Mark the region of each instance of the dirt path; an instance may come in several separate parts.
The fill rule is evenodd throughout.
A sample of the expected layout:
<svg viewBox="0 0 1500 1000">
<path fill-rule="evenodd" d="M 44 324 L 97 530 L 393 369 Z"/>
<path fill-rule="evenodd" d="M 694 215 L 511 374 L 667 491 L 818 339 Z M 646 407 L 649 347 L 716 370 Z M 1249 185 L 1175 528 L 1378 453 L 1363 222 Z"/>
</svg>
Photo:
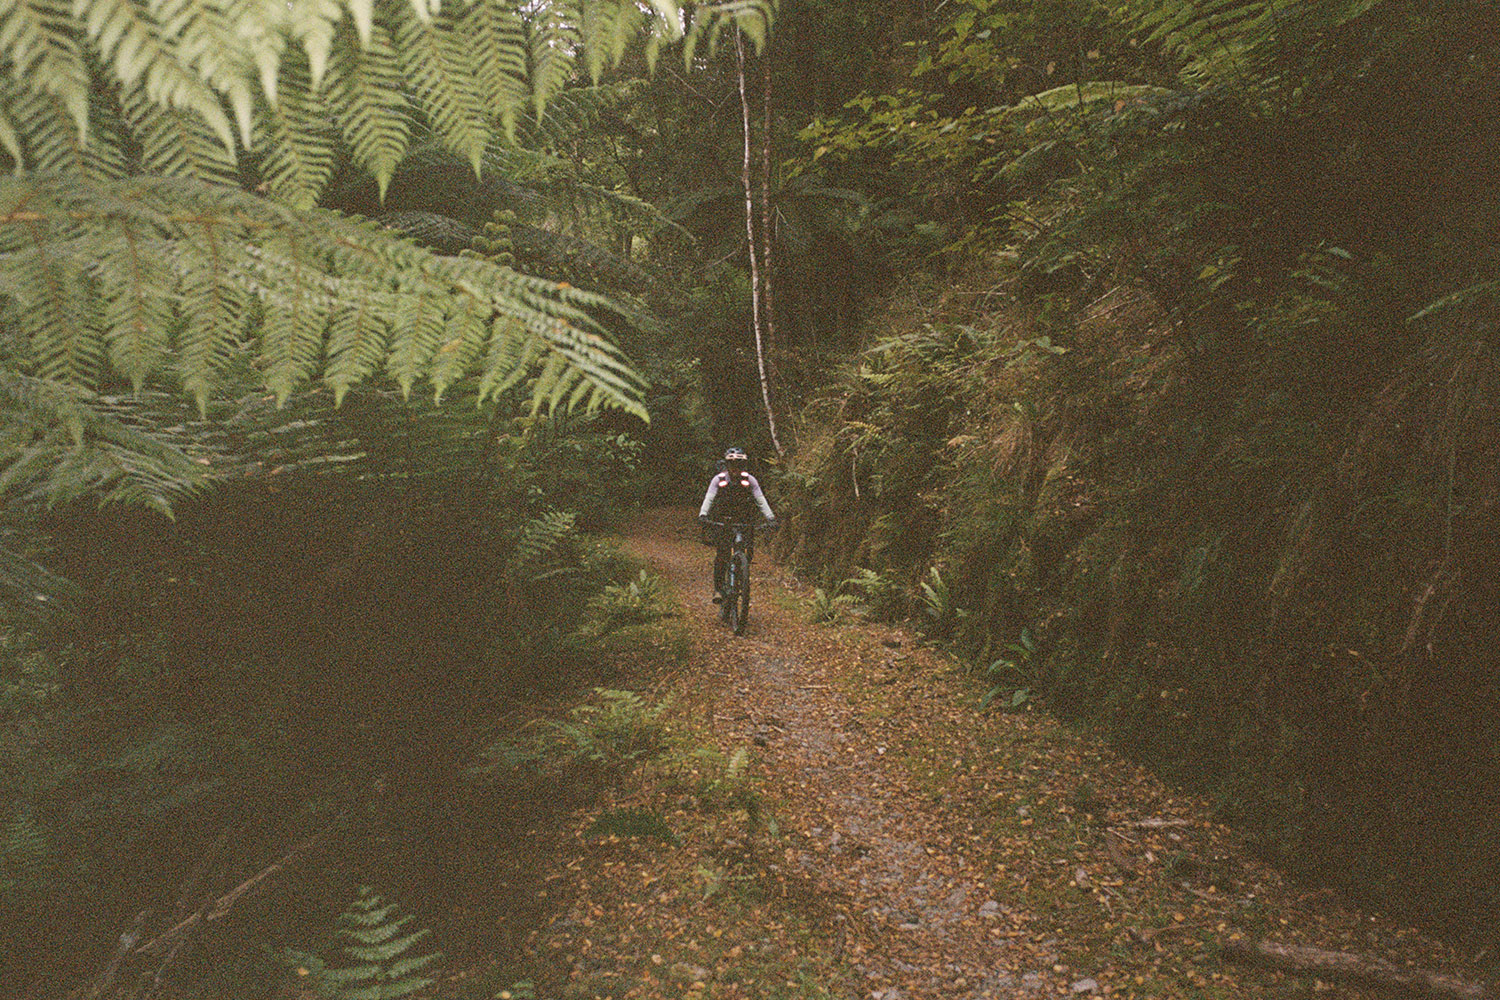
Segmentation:
<svg viewBox="0 0 1500 1000">
<path fill-rule="evenodd" d="M 768 773 L 778 778 L 778 797 L 793 806 L 792 815 L 815 819 L 793 827 L 805 840 L 794 862 L 821 891 L 838 899 L 855 924 L 852 963 L 878 1000 L 1010 996 L 1021 983 L 1002 968 L 1010 940 L 994 933 L 1001 903 L 967 853 L 968 829 L 956 830 L 925 794 L 911 787 L 905 768 L 891 757 L 879 734 L 869 731 L 839 688 L 847 663 L 829 659 L 826 638 L 815 633 L 773 596 L 783 579 L 767 558 L 758 558 L 752 569 L 752 614 L 744 636 L 735 639 L 714 620 L 707 566 L 712 553 L 696 543 L 680 512 L 656 511 L 640 522 L 629 544 L 682 593 L 697 645 L 720 675 L 732 679 L 718 693 L 715 721 L 762 747 Z M 890 648 L 887 666 L 901 654 Z"/>
<path fill-rule="evenodd" d="M 626 533 L 625 544 L 676 589 L 688 640 L 657 684 L 718 748 L 720 762 L 749 748 L 773 827 L 726 820 L 703 807 L 703 795 L 670 780 L 624 788 L 612 805 L 649 810 L 683 834 L 670 850 L 635 837 L 588 838 L 589 815 L 576 818 L 577 853 L 555 877 L 570 901 L 564 913 L 533 936 L 533 955 L 551 955 L 564 998 L 704 998 L 708 1000 L 925 1000 L 1081 995 L 1200 998 L 1375 997 L 1368 990 L 1224 963 L 1226 945 L 1267 940 L 1366 954 L 1477 979 L 1481 974 L 1442 944 L 1319 889 L 1300 887 L 1254 858 L 1238 833 L 1212 820 L 1208 804 L 1173 790 L 1089 738 L 1039 713 L 977 714 L 973 687 L 948 661 L 898 629 L 872 624 L 814 625 L 785 575 L 762 555 L 751 570 L 755 597 L 747 634 L 735 639 L 717 620 L 708 585 L 711 552 L 699 545 L 687 511 L 649 511 Z"/>
</svg>

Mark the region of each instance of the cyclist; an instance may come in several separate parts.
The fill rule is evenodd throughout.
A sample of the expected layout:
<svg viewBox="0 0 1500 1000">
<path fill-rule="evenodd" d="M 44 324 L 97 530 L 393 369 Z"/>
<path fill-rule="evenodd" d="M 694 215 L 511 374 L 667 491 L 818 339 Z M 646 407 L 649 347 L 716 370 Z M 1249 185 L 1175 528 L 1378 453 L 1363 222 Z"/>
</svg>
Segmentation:
<svg viewBox="0 0 1500 1000">
<path fill-rule="evenodd" d="M 732 535 L 726 530 L 712 527 L 710 521 L 748 524 L 747 535 L 749 544 L 746 558 L 753 558 L 754 524 L 756 511 L 764 517 L 768 528 L 776 528 L 776 519 L 755 477 L 747 471 L 748 456 L 742 448 L 731 446 L 724 452 L 722 468 L 711 480 L 699 512 L 699 521 L 705 525 L 705 541 L 716 548 L 714 567 L 714 603 L 721 603 L 724 574 L 729 560 Z"/>
</svg>

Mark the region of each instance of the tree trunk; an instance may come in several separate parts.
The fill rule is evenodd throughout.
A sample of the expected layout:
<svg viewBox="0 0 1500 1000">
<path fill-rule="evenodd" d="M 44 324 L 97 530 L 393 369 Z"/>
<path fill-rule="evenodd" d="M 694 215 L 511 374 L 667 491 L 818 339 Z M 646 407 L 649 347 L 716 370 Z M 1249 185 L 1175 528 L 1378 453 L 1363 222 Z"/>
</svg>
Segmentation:
<svg viewBox="0 0 1500 1000">
<path fill-rule="evenodd" d="M 762 317 L 759 251 L 756 236 L 756 216 L 754 192 L 752 181 L 752 140 L 750 107 L 746 84 L 745 57 L 742 32 L 736 25 L 735 40 L 737 60 L 737 81 L 742 113 L 744 139 L 741 177 L 746 207 L 746 229 L 751 273 L 753 326 L 759 377 L 771 443 L 779 458 L 783 454 L 771 401 L 770 385 L 766 362 Z"/>
<path fill-rule="evenodd" d="M 762 123 L 760 177 L 760 217 L 759 236 L 763 250 L 761 259 L 765 325 L 765 335 L 769 369 L 773 377 L 778 375 L 775 362 L 776 341 L 774 290 L 773 248 L 775 235 L 774 211 L 772 205 L 772 164 L 773 142 L 772 119 L 772 75 L 770 59 L 764 56 L 761 60 L 762 68 Z"/>
</svg>

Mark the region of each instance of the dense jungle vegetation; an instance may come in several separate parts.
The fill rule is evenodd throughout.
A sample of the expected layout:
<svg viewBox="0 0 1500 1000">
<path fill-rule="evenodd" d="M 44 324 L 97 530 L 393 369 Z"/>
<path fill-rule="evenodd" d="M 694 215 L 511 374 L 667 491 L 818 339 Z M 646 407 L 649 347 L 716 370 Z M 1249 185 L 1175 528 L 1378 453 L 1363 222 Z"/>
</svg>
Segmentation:
<svg viewBox="0 0 1500 1000">
<path fill-rule="evenodd" d="M 30 995 L 66 994 L 184 916 L 210 885 L 235 885 L 308 837 L 331 838 L 342 861 L 287 894 L 245 902 L 235 938 L 175 962 L 180 935 L 154 952 L 171 986 L 209 973 L 249 997 L 338 914 L 385 913 L 360 887 L 375 870 L 408 906 L 495 863 L 490 841 L 526 837 L 528 809 L 563 808 L 559 790 L 475 786 L 474 761 L 509 709 L 611 681 L 650 581 L 596 538 L 645 502 L 695 505 L 718 448 L 746 444 L 784 522 L 778 555 L 876 617 L 910 617 L 984 682 L 986 710 L 1037 705 L 1096 728 L 1169 777 L 1207 792 L 1279 862 L 1481 945 L 1493 945 L 1500 892 L 1500 373 L 1495 330 L 1500 279 L 1500 20 L 1488 0 L 768 0 L 408 3 L 400 0 L 6 0 L 0 7 L 0 489 L 0 647 L 0 970 Z"/>
</svg>

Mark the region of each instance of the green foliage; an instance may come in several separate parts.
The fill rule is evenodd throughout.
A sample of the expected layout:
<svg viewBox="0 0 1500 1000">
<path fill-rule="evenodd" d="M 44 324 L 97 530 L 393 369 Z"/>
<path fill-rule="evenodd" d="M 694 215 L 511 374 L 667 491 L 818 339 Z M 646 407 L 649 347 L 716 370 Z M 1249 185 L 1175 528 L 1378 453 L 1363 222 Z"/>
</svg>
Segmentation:
<svg viewBox="0 0 1500 1000">
<path fill-rule="evenodd" d="M 750 752 L 748 747 L 740 746 L 726 755 L 713 748 L 699 748 L 684 763 L 684 768 L 695 777 L 694 790 L 700 806 L 705 809 L 743 812 L 750 823 L 775 822 L 764 815 L 762 797 L 757 783 L 749 772 Z"/>
<path fill-rule="evenodd" d="M 938 567 L 934 566 L 929 569 L 926 579 L 919 581 L 919 600 L 929 634 L 940 635 L 948 633 L 958 621 L 968 615 L 968 609 L 957 605 L 951 589 Z"/>
<path fill-rule="evenodd" d="M 288 950 L 283 957 L 299 976 L 306 977 L 320 996 L 335 1000 L 394 1000 L 422 989 L 436 980 L 422 973 L 441 957 L 441 953 L 414 954 L 414 947 L 431 932 L 427 929 L 407 930 L 414 915 L 396 916 L 397 904 L 387 902 L 369 886 L 362 886 L 347 908 L 337 918 L 334 934 L 338 957 L 323 958 L 318 955 Z"/>
<path fill-rule="evenodd" d="M 0 180 L 0 203 L 28 206 L 0 219 L 0 257 L 5 263 L 3 318 L 24 336 L 24 361 L 48 382 L 85 390 L 97 385 L 111 368 L 139 387 L 171 371 L 203 408 L 247 340 L 264 367 L 264 386 L 281 401 L 317 374 L 340 400 L 351 386 L 383 370 L 408 394 L 419 378 L 429 380 L 437 396 L 461 377 L 478 373 L 481 401 L 538 372 L 530 397 L 534 406 L 587 402 L 639 408 L 631 374 L 589 311 L 606 305 L 600 298 L 479 262 L 434 257 L 362 223 L 325 213 L 295 214 L 249 194 L 190 182 L 140 178 L 100 185 L 60 176 L 44 180 L 22 177 Z M 169 255 L 177 263 L 171 272 L 159 271 Z"/>
<path fill-rule="evenodd" d="M 641 569 L 635 578 L 623 583 L 608 584 L 589 603 L 588 609 L 595 632 L 602 634 L 628 625 L 648 624 L 658 620 L 670 612 L 670 606 L 662 579 Z"/>
<path fill-rule="evenodd" d="M 3 118 L 0 140 L 14 162 L 36 172 L 81 163 L 98 174 L 127 161 L 128 144 L 89 128 L 98 93 L 125 93 L 135 139 L 144 149 L 148 172 L 225 179 L 239 151 L 272 147 L 284 156 L 269 175 L 280 187 L 315 197 L 319 163 L 326 161 L 330 127 L 353 149 L 358 166 L 385 181 L 405 149 L 407 115 L 421 116 L 447 146 L 478 165 L 493 113 L 510 129 L 528 104 L 540 111 L 570 81 L 580 56 L 594 78 L 644 37 L 648 58 L 670 41 L 686 38 L 688 51 L 737 24 L 763 39 L 773 7 L 769 1 L 693 6 L 691 17 L 673 0 L 642 6 L 625 0 L 527 5 L 493 2 L 470 6 L 348 0 L 317 7 L 284 9 L 244 3 L 222 12 L 192 2 L 170 19 L 140 0 L 95 0 L 72 7 L 42 2 L 10 5 L 0 19 L 0 38 L 6 39 L 5 102 L 23 113 Z"/>
<path fill-rule="evenodd" d="M 1002 702 L 1010 709 L 1020 708 L 1031 700 L 1037 680 L 1033 661 L 1036 655 L 1036 645 L 1028 629 L 1022 629 L 1017 642 L 1007 646 L 1006 651 L 1011 655 L 992 661 L 985 669 L 986 680 L 992 685 L 981 698 L 979 707 L 982 711 L 1002 695 L 1009 694 Z"/>
<path fill-rule="evenodd" d="M 846 594 L 840 595 L 836 594 L 832 595 L 822 587 L 815 588 L 810 604 L 810 617 L 814 624 L 832 625 L 839 623 L 843 618 L 845 610 L 859 599 L 855 595 Z"/>
<path fill-rule="evenodd" d="M 523 523 L 507 564 L 507 574 L 514 580 L 533 583 L 576 572 L 576 550 L 579 540 L 576 524 L 576 515 L 562 511 L 553 511 Z"/>
<path fill-rule="evenodd" d="M 570 712 L 570 721 L 556 724 L 559 733 L 572 745 L 568 752 L 575 757 L 614 766 L 649 758 L 662 752 L 667 747 L 667 726 L 663 717 L 671 705 L 666 701 L 651 703 L 637 692 L 596 688 L 594 692 L 597 703 L 579 705 Z"/>
<path fill-rule="evenodd" d="M 970 663 L 995 664 L 987 704 L 1044 695 L 1050 710 L 1098 719 L 1124 745 L 1173 776 L 1213 791 L 1283 860 L 1460 928 L 1494 906 L 1493 791 L 1472 747 L 1494 745 L 1493 587 L 1456 584 L 1494 578 L 1500 556 L 1477 519 L 1494 514 L 1493 355 L 1495 248 L 1479 234 L 1500 212 L 1484 185 L 1498 150 L 1463 126 L 1470 96 L 1494 88 L 1493 39 L 1465 25 L 1479 4 L 1434 10 L 1417 2 L 1037 4 L 963 0 L 950 5 L 947 32 L 920 52 L 912 81 L 865 97 L 809 130 L 809 173 L 904 199 L 958 235 L 952 254 L 894 291 L 864 350 L 836 370 L 808 407 L 785 507 L 792 555 L 824 580 L 860 565 L 909 581 L 940 565 L 942 581 L 917 590 L 926 620 L 951 607 L 945 641 Z M 1023 627 L 1037 644 L 1024 655 L 1013 647 Z M 1382 136 L 1376 155 L 1357 136 Z M 1457 233 L 1453 218 L 1485 220 Z"/>
<path fill-rule="evenodd" d="M 904 605 L 903 595 L 898 581 L 892 576 L 864 567 L 856 569 L 856 575 L 846 579 L 840 585 L 842 589 L 853 592 L 870 617 L 878 621 L 892 621 L 899 615 Z"/>
<path fill-rule="evenodd" d="M 593 820 L 582 835 L 586 838 L 614 836 L 639 839 L 644 838 L 655 839 L 674 846 L 680 846 L 681 840 L 671 829 L 659 811 L 641 807 L 623 807 L 608 809 Z"/>
</svg>

